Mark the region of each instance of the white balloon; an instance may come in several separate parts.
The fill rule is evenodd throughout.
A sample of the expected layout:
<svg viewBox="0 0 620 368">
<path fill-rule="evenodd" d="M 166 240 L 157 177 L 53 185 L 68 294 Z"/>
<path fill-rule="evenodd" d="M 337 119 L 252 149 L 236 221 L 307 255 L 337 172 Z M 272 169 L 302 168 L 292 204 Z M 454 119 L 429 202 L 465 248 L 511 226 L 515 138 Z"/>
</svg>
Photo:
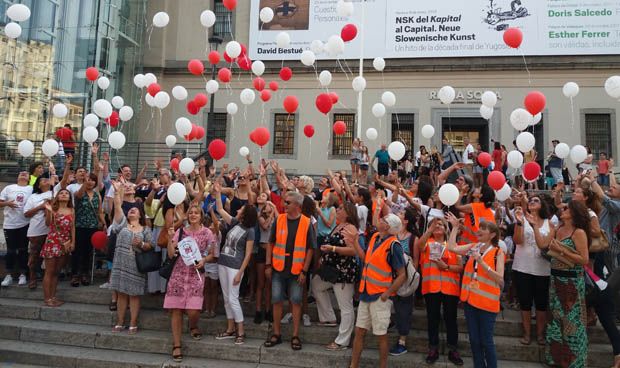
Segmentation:
<svg viewBox="0 0 620 368">
<path fill-rule="evenodd" d="M 241 102 L 245 105 L 251 105 L 255 100 L 255 94 L 253 90 L 246 88 L 241 92 L 240 97 Z"/>
<path fill-rule="evenodd" d="M 177 182 L 171 185 L 170 186 L 167 191 L 166 196 L 174 206 L 182 203 L 185 199 L 187 194 L 185 186 L 182 184 Z"/>
<path fill-rule="evenodd" d="M 481 105 L 480 108 L 480 114 L 484 119 L 488 120 L 492 117 L 494 112 L 494 108 L 485 105 Z"/>
<path fill-rule="evenodd" d="M 108 89 L 110 85 L 110 81 L 108 77 L 103 76 L 99 78 L 98 77 L 97 83 L 98 87 L 103 90 L 104 90 Z"/>
<path fill-rule="evenodd" d="M 168 135 L 165 140 L 166 145 L 170 148 L 173 148 L 175 145 L 177 141 L 177 138 L 173 135 Z"/>
<path fill-rule="evenodd" d="M 512 189 L 511 188 L 508 184 L 504 184 L 504 185 L 500 191 L 495 191 L 496 196 L 497 200 L 501 201 L 501 202 L 505 201 L 510 197 L 512 193 Z"/>
<path fill-rule="evenodd" d="M 315 40 L 313 41 L 312 42 L 310 48 L 312 52 L 316 53 L 314 54 L 317 55 L 323 53 L 325 50 L 325 44 L 320 40 Z"/>
<path fill-rule="evenodd" d="M 31 12 L 27 5 L 21 4 L 12 4 L 6 11 L 6 15 L 12 20 L 16 22 L 21 22 L 25 21 L 29 19 L 31 15 Z"/>
<path fill-rule="evenodd" d="M 234 59 L 238 57 L 239 57 L 242 51 L 241 45 L 236 41 L 231 41 L 227 43 L 226 48 L 226 52 L 230 58 Z"/>
<path fill-rule="evenodd" d="M 170 101 L 170 97 L 168 93 L 164 91 L 161 91 L 156 94 L 154 98 L 155 104 L 159 109 L 164 109 L 169 105 Z"/>
<path fill-rule="evenodd" d="M 250 152 L 249 148 L 245 146 L 242 146 L 239 150 L 240 157 L 241 156 L 245 158 Z"/>
<path fill-rule="evenodd" d="M 84 129 L 82 135 L 83 133 L 83 139 L 87 142 L 91 144 L 95 142 L 98 138 L 99 135 L 97 130 L 95 127 L 89 126 Z"/>
<path fill-rule="evenodd" d="M 155 101 L 153 96 L 151 96 L 148 92 L 145 96 L 145 101 L 148 106 L 152 107 L 156 107 Z"/>
<path fill-rule="evenodd" d="M 251 69 L 254 74 L 259 77 L 263 75 L 265 70 L 265 65 L 262 61 L 258 60 L 257 60 L 252 63 Z"/>
<path fill-rule="evenodd" d="M 368 128 L 366 132 L 366 136 L 369 140 L 373 141 L 377 139 L 378 137 L 378 133 L 376 129 L 374 128 Z"/>
<path fill-rule="evenodd" d="M 59 145 L 57 141 L 53 139 L 49 139 L 45 141 L 44 141 L 42 145 L 42 151 L 46 157 L 51 157 L 57 154 L 59 149 Z"/>
<path fill-rule="evenodd" d="M 113 149 L 119 150 L 119 149 L 123 148 L 126 142 L 126 139 L 123 133 L 119 131 L 113 131 L 108 137 L 108 141 L 110 145 Z"/>
<path fill-rule="evenodd" d="M 53 106 L 52 112 L 55 118 L 63 118 L 67 116 L 68 112 L 68 109 L 65 104 L 59 103 Z"/>
<path fill-rule="evenodd" d="M 300 60 L 305 66 L 311 66 L 315 63 L 316 59 L 315 53 L 309 50 L 306 50 L 302 52 Z"/>
<path fill-rule="evenodd" d="M 215 80 L 209 80 L 206 84 L 206 91 L 210 94 L 215 94 L 219 89 L 219 83 Z"/>
<path fill-rule="evenodd" d="M 570 149 L 569 145 L 565 143 L 558 143 L 556 146 L 554 151 L 557 157 L 563 159 L 567 158 L 569 155 L 571 150 Z"/>
<path fill-rule="evenodd" d="M 539 113 L 533 116 L 533 121 L 531 125 L 535 125 L 539 123 L 542 119 L 542 113 L 539 112 Z"/>
<path fill-rule="evenodd" d="M 482 105 L 492 108 L 497 104 L 497 96 L 494 92 L 490 91 L 486 91 L 482 94 L 481 99 Z"/>
<path fill-rule="evenodd" d="M 381 103 L 377 103 L 373 105 L 372 110 L 373 115 L 377 118 L 381 118 L 385 116 L 386 112 L 386 107 Z"/>
<path fill-rule="evenodd" d="M 357 76 L 352 82 L 352 86 L 355 92 L 361 92 L 365 90 L 367 83 L 365 78 L 361 76 Z"/>
<path fill-rule="evenodd" d="M 441 186 L 439 190 L 439 198 L 442 203 L 447 206 L 451 206 L 457 203 L 459 196 L 459 189 L 454 185 L 449 183 Z"/>
<path fill-rule="evenodd" d="M 175 127 L 179 136 L 185 136 L 191 133 L 192 128 L 192 124 L 189 119 L 188 119 L 184 117 L 181 117 L 177 119 L 175 123 Z"/>
<path fill-rule="evenodd" d="M 507 156 L 507 161 L 509 166 L 515 169 L 521 168 L 523 164 L 524 160 L 522 153 L 516 150 L 512 150 L 514 151 L 509 152 Z"/>
<path fill-rule="evenodd" d="M 188 93 L 186 89 L 182 86 L 175 86 L 172 90 L 172 94 L 175 99 L 178 100 L 182 101 L 187 99 L 188 95 Z"/>
<path fill-rule="evenodd" d="M 112 98 L 111 102 L 114 108 L 119 109 L 123 107 L 124 105 L 124 99 L 120 96 L 116 96 Z"/>
<path fill-rule="evenodd" d="M 145 86 L 145 76 L 142 74 L 137 74 L 136 76 L 135 74 L 133 81 L 135 86 L 139 88 L 144 88 Z"/>
<path fill-rule="evenodd" d="M 385 106 L 390 107 L 391 107 L 395 106 L 396 102 L 396 96 L 393 92 L 389 91 L 387 91 L 382 94 L 382 102 Z"/>
<path fill-rule="evenodd" d="M 143 78 L 143 86 L 146 87 L 154 83 L 157 83 L 157 77 L 152 73 L 146 73 Z"/>
<path fill-rule="evenodd" d="M 345 48 L 345 44 L 342 38 L 338 35 L 332 35 L 328 40 L 327 44 L 325 48 L 330 56 L 335 57 L 343 53 Z"/>
<path fill-rule="evenodd" d="M 389 155 L 392 160 L 397 161 L 401 160 L 404 156 L 406 152 L 406 148 L 404 144 L 402 142 L 398 141 L 393 141 L 395 142 L 390 143 L 388 147 L 388 151 Z"/>
<path fill-rule="evenodd" d="M 216 20 L 216 16 L 214 12 L 210 10 L 205 10 L 201 13 L 200 17 L 200 21 L 203 27 L 209 28 L 213 26 L 215 24 Z"/>
<path fill-rule="evenodd" d="M 564 96 L 568 98 L 572 98 L 576 97 L 579 93 L 580 89 L 578 84 L 574 82 L 567 82 L 563 87 L 563 92 Z"/>
<path fill-rule="evenodd" d="M 93 109 L 95 113 L 96 114 L 101 118 L 105 119 L 111 116 L 111 115 L 113 111 L 112 105 L 107 100 L 103 99 L 100 99 L 95 101 L 93 105 Z"/>
<path fill-rule="evenodd" d="M 517 147 L 521 152 L 526 153 L 533 149 L 535 145 L 535 139 L 534 135 L 528 132 L 523 132 L 518 135 L 516 139 L 516 143 Z"/>
<path fill-rule="evenodd" d="M 453 87 L 449 86 L 444 86 L 439 90 L 438 95 L 442 103 L 447 105 L 452 103 L 454 100 L 456 96 L 456 92 Z"/>
<path fill-rule="evenodd" d="M 332 73 L 327 70 L 323 70 L 319 75 L 319 80 L 320 84 L 324 87 L 326 87 L 330 85 L 332 81 Z"/>
<path fill-rule="evenodd" d="M 584 146 L 580 145 L 574 145 L 570 151 L 570 155 L 571 161 L 576 164 L 580 164 L 581 163 L 587 158 L 588 154 L 587 150 Z"/>
<path fill-rule="evenodd" d="M 605 85 L 605 90 L 608 95 L 613 98 L 616 99 L 620 98 L 620 76 L 611 76 L 606 80 Z"/>
<path fill-rule="evenodd" d="M 124 106 L 120 108 L 119 112 L 119 116 L 120 120 L 125 122 L 131 120 L 134 115 L 134 110 L 129 106 Z"/>
<path fill-rule="evenodd" d="M 160 28 L 166 27 L 169 23 L 170 19 L 169 15 L 165 12 L 157 12 L 153 17 L 153 26 Z"/>
<path fill-rule="evenodd" d="M 7 24 L 6 23 L 4 31 L 6 36 L 11 39 L 15 39 L 19 37 L 20 36 L 22 32 L 22 28 L 19 24 L 12 22 L 11 22 Z"/>
<path fill-rule="evenodd" d="M 512 125 L 516 130 L 521 131 L 525 130 L 529 126 L 533 123 L 534 117 L 526 110 L 521 108 L 517 108 L 511 113 L 510 117 L 510 121 Z"/>
<path fill-rule="evenodd" d="M 373 60 L 373 66 L 377 71 L 381 72 L 385 69 L 386 65 L 386 64 L 385 60 L 381 57 L 378 57 Z"/>
<path fill-rule="evenodd" d="M 260 20 L 264 23 L 269 23 L 273 20 L 274 16 L 274 11 L 269 7 L 266 7 L 262 8 L 259 14 Z"/>
<path fill-rule="evenodd" d="M 85 116 L 84 121 L 83 120 L 84 127 L 92 127 L 96 128 L 99 124 L 99 118 L 96 114 L 90 113 Z"/>
<path fill-rule="evenodd" d="M 179 166 L 179 171 L 184 174 L 188 175 L 193 172 L 193 171 L 195 167 L 195 162 L 190 158 L 185 158 L 180 161 Z"/>
<path fill-rule="evenodd" d="M 336 11 L 337 9 L 337 14 L 342 17 L 348 17 L 354 14 L 354 6 L 352 2 L 343 0 L 339 0 L 337 4 Z"/>
<path fill-rule="evenodd" d="M 291 40 L 290 35 L 286 32 L 280 32 L 276 37 L 276 43 L 279 48 L 286 48 L 290 47 Z"/>
<path fill-rule="evenodd" d="M 25 158 L 30 157 L 34 152 L 34 144 L 29 140 L 23 140 L 19 142 L 17 150 L 20 155 Z"/>
<path fill-rule="evenodd" d="M 421 130 L 421 133 L 424 138 L 429 139 L 433 137 L 435 133 L 435 130 L 433 126 L 428 124 L 426 125 L 424 125 Z"/>
<path fill-rule="evenodd" d="M 231 115 L 233 115 L 237 114 L 238 110 L 238 106 L 236 103 L 232 102 L 227 105 L 227 113 Z"/>
</svg>

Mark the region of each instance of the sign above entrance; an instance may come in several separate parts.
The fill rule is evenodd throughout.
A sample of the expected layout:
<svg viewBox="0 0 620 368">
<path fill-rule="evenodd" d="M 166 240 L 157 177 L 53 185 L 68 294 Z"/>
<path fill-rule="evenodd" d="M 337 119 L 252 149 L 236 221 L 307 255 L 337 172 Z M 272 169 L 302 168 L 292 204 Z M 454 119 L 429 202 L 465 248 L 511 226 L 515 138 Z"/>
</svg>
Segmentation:
<svg viewBox="0 0 620 368">
<path fill-rule="evenodd" d="M 453 104 L 468 104 L 481 103 L 481 99 L 482 95 L 486 90 L 456 90 L 456 96 Z M 438 96 L 438 90 L 433 90 L 429 92 L 429 100 L 440 100 Z M 500 100 L 502 99 L 501 93 L 498 91 L 492 91 L 497 95 L 497 99 Z"/>
</svg>

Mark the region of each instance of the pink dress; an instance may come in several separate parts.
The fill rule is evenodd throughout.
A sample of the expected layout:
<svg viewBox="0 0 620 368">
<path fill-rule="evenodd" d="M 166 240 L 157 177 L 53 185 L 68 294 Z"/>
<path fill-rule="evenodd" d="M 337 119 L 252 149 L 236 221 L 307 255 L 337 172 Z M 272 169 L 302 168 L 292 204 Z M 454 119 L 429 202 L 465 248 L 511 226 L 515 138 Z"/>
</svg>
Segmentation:
<svg viewBox="0 0 620 368">
<path fill-rule="evenodd" d="M 186 266 L 180 257 L 176 262 L 172 273 L 167 285 L 167 289 L 164 301 L 164 309 L 201 310 L 203 305 L 205 273 L 201 273 L 200 277 L 193 266 Z M 186 228 L 184 230 L 184 238 L 188 237 L 192 237 L 198 245 L 202 255 L 206 256 L 209 245 L 215 244 L 217 240 L 213 233 L 207 227 L 202 227 L 200 230 L 193 232 Z M 173 239 L 178 240 L 179 234 L 178 230 Z"/>
<path fill-rule="evenodd" d="M 63 244 L 71 239 L 73 220 L 73 215 L 65 215 L 53 214 L 53 222 L 50 226 L 50 230 L 48 234 L 45 242 L 42 247 L 40 255 L 43 258 L 54 258 L 61 257 L 65 255 Z"/>
</svg>

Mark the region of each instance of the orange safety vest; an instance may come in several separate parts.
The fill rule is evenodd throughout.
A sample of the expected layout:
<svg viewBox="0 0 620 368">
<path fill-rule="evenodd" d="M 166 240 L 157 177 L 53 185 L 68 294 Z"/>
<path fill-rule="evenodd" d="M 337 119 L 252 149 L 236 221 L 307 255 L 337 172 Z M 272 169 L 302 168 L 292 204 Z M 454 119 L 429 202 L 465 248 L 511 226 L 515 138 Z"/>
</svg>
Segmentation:
<svg viewBox="0 0 620 368">
<path fill-rule="evenodd" d="M 359 289 L 360 293 L 366 292 L 371 295 L 381 294 L 390 288 L 393 282 L 392 269 L 388 262 L 387 257 L 393 243 L 397 241 L 396 236 L 391 236 L 375 247 L 376 243 L 379 238 L 379 233 L 375 233 L 371 239 L 365 257 Z"/>
<path fill-rule="evenodd" d="M 474 259 L 470 258 L 465 268 L 460 299 L 462 302 L 466 302 L 475 308 L 494 313 L 499 313 L 500 309 L 500 295 L 501 291 L 499 286 L 491 277 L 483 267 L 478 267 L 477 272 L 474 267 Z M 496 269 L 496 261 L 501 251 L 497 246 L 484 253 L 482 260 L 494 270 Z"/>
<path fill-rule="evenodd" d="M 445 295 L 459 296 L 460 292 L 460 273 L 446 270 L 441 270 L 436 263 L 430 260 L 430 256 L 431 252 L 429 244 L 436 241 L 432 238 L 427 241 L 425 250 L 421 256 L 422 278 L 422 294 L 425 295 L 431 293 L 441 293 Z M 453 265 L 459 265 L 459 260 L 456 254 L 445 249 L 441 259 L 450 266 Z"/>
<path fill-rule="evenodd" d="M 303 268 L 305 262 L 307 243 L 307 234 L 311 223 L 309 218 L 302 215 L 300 218 L 295 238 L 293 255 L 292 253 L 293 260 L 291 268 L 291 273 L 294 275 L 299 275 Z M 283 271 L 285 267 L 285 258 L 292 255 L 286 252 L 286 246 L 288 234 L 287 223 L 287 214 L 282 214 L 278 216 L 276 224 L 276 240 L 272 252 L 272 267 L 277 271 Z"/>
<path fill-rule="evenodd" d="M 489 222 L 496 223 L 495 218 L 493 212 L 490 208 L 486 208 L 484 204 L 479 202 L 471 203 L 472 213 L 465 213 L 465 219 L 464 224 L 469 230 L 465 230 L 461 232 L 461 240 L 462 244 L 476 243 L 478 240 L 477 236 L 475 235 L 478 231 L 481 220 Z M 472 216 L 474 220 L 472 223 Z"/>
</svg>

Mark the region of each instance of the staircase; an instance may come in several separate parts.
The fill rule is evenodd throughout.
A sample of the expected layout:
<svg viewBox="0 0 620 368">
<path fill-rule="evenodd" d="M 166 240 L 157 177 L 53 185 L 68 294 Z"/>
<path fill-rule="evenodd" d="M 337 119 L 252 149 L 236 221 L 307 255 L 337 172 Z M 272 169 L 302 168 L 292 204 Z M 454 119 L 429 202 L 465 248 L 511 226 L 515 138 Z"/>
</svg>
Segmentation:
<svg viewBox="0 0 620 368">
<path fill-rule="evenodd" d="M 264 367 L 348 367 L 351 349 L 341 352 L 328 352 L 321 346 L 332 341 L 337 334 L 337 328 L 312 326 L 300 328 L 303 350 L 294 353 L 290 347 L 290 326 L 283 325 L 283 344 L 271 349 L 264 348 L 262 344 L 269 334 L 267 322 L 256 326 L 252 321 L 253 305 L 243 304 L 246 318 L 246 344 L 236 347 L 231 340 L 218 341 L 212 337 L 226 327 L 223 312 L 215 319 L 201 319 L 200 326 L 204 334 L 202 341 L 194 341 L 185 332 L 183 339 L 184 363 L 174 363 L 170 356 L 172 346 L 169 316 L 162 308 L 162 296 L 144 296 L 139 322 L 140 332 L 133 336 L 123 333 L 112 333 L 111 327 L 115 321 L 115 313 L 108 310 L 111 293 L 96 286 L 72 288 L 62 281 L 57 295 L 67 303 L 58 308 L 42 307 L 42 290 L 31 291 L 24 287 L 14 286 L 0 290 L 0 366 L 15 367 L 25 365 L 59 367 L 232 367 L 239 368 Z M 521 335 L 518 311 L 506 311 L 497 318 L 495 338 L 500 367 L 538 368 L 544 351 L 534 341 L 527 347 L 518 342 Z M 411 334 L 408 340 L 409 353 L 398 357 L 389 357 L 389 367 L 428 367 L 424 360 L 427 347 L 425 310 L 414 310 Z M 590 342 L 589 367 L 609 367 L 613 360 L 611 347 L 602 328 L 598 326 L 589 330 Z M 378 367 L 377 340 L 369 334 L 362 359 L 362 367 Z M 460 351 L 464 358 L 466 367 L 473 367 L 463 313 L 459 310 Z M 434 367 L 454 367 L 443 354 Z M 316 308 L 311 304 L 309 311 L 313 321 L 317 320 Z M 396 332 L 390 332 L 390 345 L 396 340 Z M 184 322 L 184 332 L 188 328 Z"/>
</svg>

